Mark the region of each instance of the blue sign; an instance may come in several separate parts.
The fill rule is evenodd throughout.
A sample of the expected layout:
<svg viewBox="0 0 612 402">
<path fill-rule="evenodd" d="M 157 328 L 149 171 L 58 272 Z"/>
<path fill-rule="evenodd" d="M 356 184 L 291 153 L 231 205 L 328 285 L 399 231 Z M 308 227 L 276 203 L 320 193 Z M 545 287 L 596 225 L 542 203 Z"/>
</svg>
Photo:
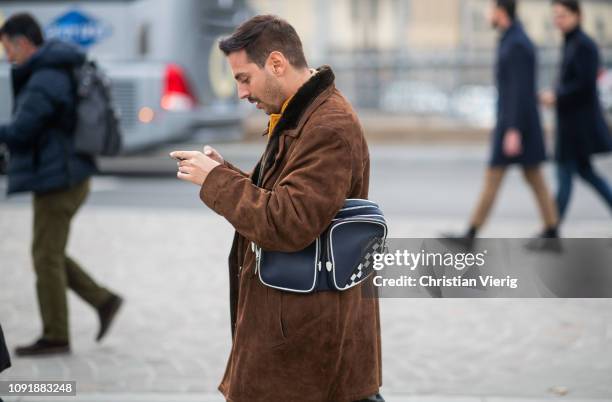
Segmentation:
<svg viewBox="0 0 612 402">
<path fill-rule="evenodd" d="M 87 48 L 93 45 L 111 34 L 111 28 L 106 24 L 102 23 L 98 20 L 78 10 L 72 10 L 54 20 L 46 27 L 45 31 L 47 38 L 55 38 L 76 44 L 82 47 Z"/>
</svg>

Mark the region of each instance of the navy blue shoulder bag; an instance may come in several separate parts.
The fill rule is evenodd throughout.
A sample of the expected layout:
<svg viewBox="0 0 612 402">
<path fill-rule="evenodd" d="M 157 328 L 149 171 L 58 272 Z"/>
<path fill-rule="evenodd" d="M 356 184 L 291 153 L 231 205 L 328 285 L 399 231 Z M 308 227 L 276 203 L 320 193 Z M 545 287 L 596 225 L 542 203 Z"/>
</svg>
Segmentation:
<svg viewBox="0 0 612 402">
<path fill-rule="evenodd" d="M 373 271 L 371 264 L 371 253 L 382 252 L 387 234 L 387 225 L 383 214 L 378 205 L 372 201 L 360 199 L 347 199 L 343 207 L 334 218 L 328 228 L 310 245 L 301 251 L 290 253 L 264 250 L 252 243 L 256 255 L 256 270 L 262 283 L 275 289 L 298 293 L 308 293 L 327 290 L 342 291 L 353 287 L 364 281 Z"/>
</svg>

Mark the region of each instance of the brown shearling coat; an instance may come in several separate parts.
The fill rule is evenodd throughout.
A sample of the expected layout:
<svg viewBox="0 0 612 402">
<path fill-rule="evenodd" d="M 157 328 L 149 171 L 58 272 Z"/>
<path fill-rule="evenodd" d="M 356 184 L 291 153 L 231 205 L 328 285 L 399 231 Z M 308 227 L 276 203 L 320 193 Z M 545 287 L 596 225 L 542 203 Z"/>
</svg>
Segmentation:
<svg viewBox="0 0 612 402">
<path fill-rule="evenodd" d="M 250 247 L 251 240 L 265 249 L 289 252 L 303 249 L 324 231 L 347 198 L 367 198 L 369 178 L 369 153 L 358 118 L 348 102 L 334 86 L 334 75 L 329 67 L 322 67 L 292 98 L 271 136 L 265 154 L 251 176 L 227 163 L 211 170 L 199 194 L 205 204 L 228 220 L 237 229 L 229 261 L 230 275 L 230 297 L 233 343 L 225 374 L 219 389 L 230 402 L 351 402 L 376 394 L 382 383 L 380 329 L 378 299 L 363 297 L 359 286 L 343 292 L 321 292 L 305 295 L 279 291 L 263 285 L 255 274 L 255 256 Z M 260 187 L 255 185 L 263 169 Z"/>
</svg>

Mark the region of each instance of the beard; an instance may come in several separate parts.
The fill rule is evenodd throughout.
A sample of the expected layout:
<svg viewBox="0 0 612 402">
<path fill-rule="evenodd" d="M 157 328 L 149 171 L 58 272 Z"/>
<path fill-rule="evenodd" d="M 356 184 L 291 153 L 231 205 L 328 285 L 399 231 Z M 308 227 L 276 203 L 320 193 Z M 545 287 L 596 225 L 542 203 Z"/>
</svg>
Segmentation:
<svg viewBox="0 0 612 402">
<path fill-rule="evenodd" d="M 264 84 L 264 92 L 261 98 L 252 97 L 248 99 L 254 103 L 258 103 L 267 115 L 280 113 L 283 102 L 283 96 L 281 86 L 277 79 L 271 75 L 267 74 Z"/>
</svg>

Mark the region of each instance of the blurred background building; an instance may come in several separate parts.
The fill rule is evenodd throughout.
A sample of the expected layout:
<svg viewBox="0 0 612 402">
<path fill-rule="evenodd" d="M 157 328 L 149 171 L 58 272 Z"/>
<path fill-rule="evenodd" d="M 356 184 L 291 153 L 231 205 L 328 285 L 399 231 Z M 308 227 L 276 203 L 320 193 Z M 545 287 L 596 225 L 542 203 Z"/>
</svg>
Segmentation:
<svg viewBox="0 0 612 402">
<path fill-rule="evenodd" d="M 39 18 L 48 37 L 58 37 L 74 42 L 87 49 L 107 70 L 113 81 L 114 94 L 122 116 L 128 150 L 137 150 L 162 142 L 195 136 L 200 141 L 241 138 L 244 132 L 260 133 L 263 116 L 253 120 L 252 129 L 240 130 L 239 124 L 252 108 L 237 101 L 231 72 L 216 45 L 218 38 L 228 34 L 251 14 L 264 13 L 278 14 L 294 25 L 304 42 L 306 54 L 312 66 L 328 64 L 334 67 L 339 88 L 362 112 L 375 111 L 374 115 L 413 120 L 414 132 L 423 133 L 423 119 L 445 131 L 459 127 L 466 132 L 481 130 L 480 139 L 494 122 L 496 93 L 493 83 L 494 59 L 497 35 L 486 19 L 491 0 L 305 0 L 299 1 L 265 0 L 123 0 L 108 1 L 0 0 L 0 20 L 16 11 L 29 11 Z M 519 5 L 519 17 L 539 48 L 540 88 L 554 86 L 560 54 L 561 36 L 552 25 L 550 0 L 522 0 Z M 612 0 L 583 0 L 585 27 L 602 49 L 603 60 L 600 87 L 605 107 L 612 115 L 612 70 L 612 27 L 605 23 L 612 20 Z M 8 67 L 0 53 L 0 121 L 9 117 L 11 98 L 8 81 Z M 393 130 L 399 135 L 408 135 L 410 124 L 402 119 Z"/>
<path fill-rule="evenodd" d="M 495 91 L 493 87 L 493 65 L 497 34 L 490 26 L 486 17 L 491 0 L 338 0 L 331 2 L 320 0 L 289 2 L 278 0 L 249 0 L 249 4 L 259 13 L 273 13 L 282 16 L 294 25 L 302 37 L 308 57 L 313 65 L 330 64 L 335 68 L 340 86 L 351 100 L 361 108 L 420 115 L 437 115 L 457 118 L 480 126 L 490 126 L 494 117 Z M 519 17 L 539 49 L 540 87 L 554 86 L 560 52 L 561 37 L 552 24 L 550 0 L 524 0 L 519 3 Z M 612 27 L 605 23 L 612 20 L 612 2 L 604 0 L 583 0 L 585 30 L 600 44 L 606 70 L 612 66 Z M 606 108 L 612 109 L 612 91 L 606 87 Z M 602 73 L 602 88 L 607 81 Z"/>
</svg>

